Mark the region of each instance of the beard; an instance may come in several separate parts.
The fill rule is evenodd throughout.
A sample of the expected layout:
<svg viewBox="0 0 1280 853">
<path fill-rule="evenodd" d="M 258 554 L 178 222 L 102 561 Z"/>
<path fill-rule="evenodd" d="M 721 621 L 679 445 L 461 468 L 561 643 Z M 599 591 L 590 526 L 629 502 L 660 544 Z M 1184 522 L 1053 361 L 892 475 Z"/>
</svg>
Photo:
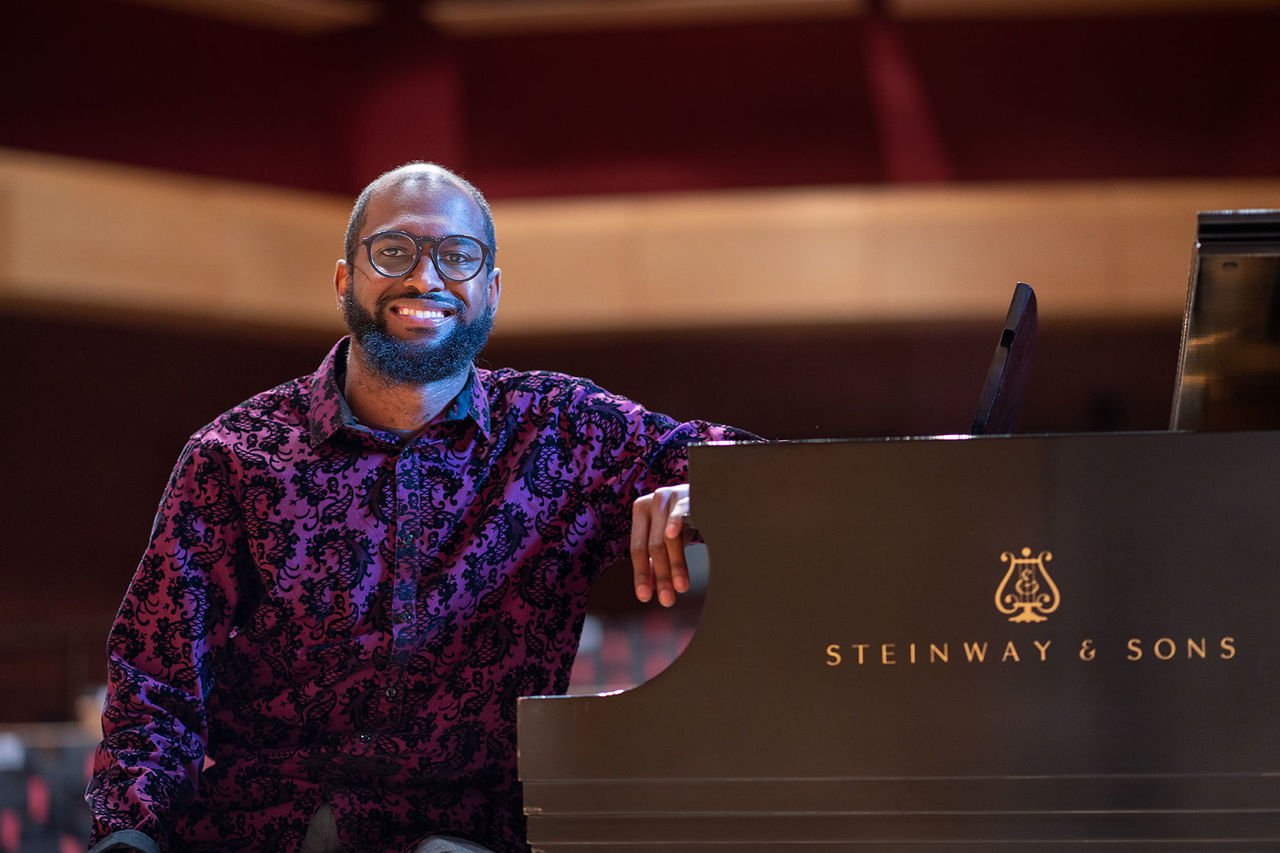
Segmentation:
<svg viewBox="0 0 1280 853">
<path fill-rule="evenodd" d="M 367 363 L 390 384 L 421 385 L 455 376 L 468 369 L 486 343 L 493 326 L 495 309 L 488 305 L 480 316 L 468 323 L 462 320 L 462 305 L 455 300 L 425 298 L 421 301 L 457 308 L 455 326 L 443 337 L 433 343 L 397 338 L 388 332 L 385 317 L 385 305 L 397 298 L 404 298 L 403 294 L 387 295 L 378 301 L 376 317 L 354 299 L 354 288 L 348 288 L 343 299 L 343 315 L 352 335 Z"/>
</svg>

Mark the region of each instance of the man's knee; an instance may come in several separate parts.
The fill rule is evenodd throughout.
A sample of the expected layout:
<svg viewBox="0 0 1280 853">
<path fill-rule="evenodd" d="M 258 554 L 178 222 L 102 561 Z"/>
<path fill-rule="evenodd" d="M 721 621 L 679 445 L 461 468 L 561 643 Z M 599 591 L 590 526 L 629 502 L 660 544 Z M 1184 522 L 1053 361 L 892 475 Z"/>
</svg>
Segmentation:
<svg viewBox="0 0 1280 853">
<path fill-rule="evenodd" d="M 490 849 L 466 840 L 444 835 L 432 835 L 425 839 L 415 848 L 414 853 L 493 853 Z"/>
</svg>

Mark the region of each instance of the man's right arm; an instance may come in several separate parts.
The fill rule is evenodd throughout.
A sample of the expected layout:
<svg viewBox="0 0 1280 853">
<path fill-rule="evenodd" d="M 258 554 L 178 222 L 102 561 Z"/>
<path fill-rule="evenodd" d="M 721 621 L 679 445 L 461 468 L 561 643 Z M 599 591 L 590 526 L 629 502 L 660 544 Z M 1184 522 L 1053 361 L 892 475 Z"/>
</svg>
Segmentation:
<svg viewBox="0 0 1280 853">
<path fill-rule="evenodd" d="M 236 600 L 235 565 L 244 558 L 239 510 L 233 497 L 224 454 L 192 443 L 175 467 L 153 527 L 151 540 L 117 615 L 108 642 L 108 690 L 103 715 L 104 736 L 95 753 L 93 773 L 86 795 L 93 819 L 91 843 L 119 844 L 152 853 L 166 849 L 173 818 L 193 793 L 205 752 L 207 725 L 204 702 L 208 693 L 211 656 L 225 639 Z"/>
</svg>

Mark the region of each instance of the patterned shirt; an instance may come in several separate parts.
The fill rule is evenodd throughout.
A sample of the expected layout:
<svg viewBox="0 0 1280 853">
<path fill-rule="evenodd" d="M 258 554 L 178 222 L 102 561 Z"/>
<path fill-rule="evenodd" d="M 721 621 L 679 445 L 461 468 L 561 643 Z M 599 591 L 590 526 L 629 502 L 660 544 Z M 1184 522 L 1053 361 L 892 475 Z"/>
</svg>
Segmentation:
<svg viewBox="0 0 1280 853">
<path fill-rule="evenodd" d="M 139 830 L 167 851 L 296 850 L 317 806 L 331 804 L 345 850 L 400 852 L 434 831 L 467 837 L 501 852 L 527 850 L 516 765 L 515 707 L 518 696 L 565 692 L 592 579 L 628 549 L 631 503 L 643 493 L 684 480 L 688 442 L 752 437 L 704 422 L 678 423 L 582 380 L 554 373 L 473 369 L 466 386 L 444 416 L 410 439 L 358 424 L 340 392 L 348 347 L 344 338 L 314 373 L 248 399 L 193 435 L 174 469 L 154 524 L 151 540 L 116 618 L 108 643 L 109 685 L 103 732 L 87 797 L 95 819 L 93 841 L 137 839 Z"/>
</svg>

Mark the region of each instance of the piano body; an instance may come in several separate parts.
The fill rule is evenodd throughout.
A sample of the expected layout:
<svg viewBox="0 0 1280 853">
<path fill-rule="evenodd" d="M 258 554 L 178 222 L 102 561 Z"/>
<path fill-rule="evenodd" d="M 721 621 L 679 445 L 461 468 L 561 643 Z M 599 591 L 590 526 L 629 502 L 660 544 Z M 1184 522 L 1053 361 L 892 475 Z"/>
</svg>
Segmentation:
<svg viewBox="0 0 1280 853">
<path fill-rule="evenodd" d="M 690 449 L 694 517 L 708 544 L 712 576 L 699 627 L 684 655 L 650 682 L 616 695 L 524 698 L 519 705 L 520 768 L 532 847 L 537 851 L 887 850 L 1280 850 L 1280 634 L 1276 616 L 1280 593 L 1280 432 L 1257 431 L 831 441 L 768 445 L 707 445 Z"/>
</svg>

